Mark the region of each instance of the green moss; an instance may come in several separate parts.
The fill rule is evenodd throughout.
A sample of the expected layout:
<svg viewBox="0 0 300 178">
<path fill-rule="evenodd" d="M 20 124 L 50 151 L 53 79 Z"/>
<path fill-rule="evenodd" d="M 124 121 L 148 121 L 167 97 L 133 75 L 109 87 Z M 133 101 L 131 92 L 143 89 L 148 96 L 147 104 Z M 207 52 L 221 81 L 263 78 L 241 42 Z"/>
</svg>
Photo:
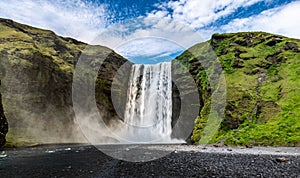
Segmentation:
<svg viewBox="0 0 300 178">
<path fill-rule="evenodd" d="M 216 135 L 210 142 L 211 144 L 226 138 L 226 144 L 241 145 L 251 144 L 255 145 L 296 146 L 300 146 L 300 133 L 299 129 L 300 121 L 300 78 L 298 77 L 300 73 L 300 53 L 296 50 L 285 48 L 287 42 L 294 43 L 300 46 L 300 40 L 297 40 L 261 32 L 244 32 L 235 34 L 215 34 L 209 42 L 190 48 L 196 51 L 195 54 L 200 54 L 203 56 L 209 56 L 208 52 L 203 47 L 207 44 L 211 45 L 219 59 L 225 72 L 227 89 L 227 104 L 224 119 Z M 196 119 L 192 139 L 195 143 L 199 143 L 205 136 L 203 134 L 208 125 L 208 116 L 207 112 L 210 101 L 210 93 L 201 96 L 204 104 L 200 111 L 200 116 Z M 197 75 L 193 76 L 201 89 L 201 93 L 207 93 L 209 82 L 207 76 L 203 70 L 199 70 Z M 243 61 L 243 66 L 232 68 L 234 59 L 238 59 Z"/>
<path fill-rule="evenodd" d="M 11 66 L 20 65 L 24 67 L 25 68 L 29 68 L 33 66 L 32 63 L 31 64 L 28 60 L 20 59 L 14 58 L 16 59 L 9 60 L 9 62 Z"/>
<path fill-rule="evenodd" d="M 225 144 L 234 145 L 256 145 L 283 146 L 281 145 L 290 146 L 299 146 L 299 137 L 300 139 L 299 129 L 300 127 L 299 120 L 295 119 L 291 119 L 287 121 L 274 119 L 273 121 L 268 122 L 264 124 L 259 124 L 254 121 L 248 121 L 242 125 L 238 128 L 240 129 L 232 130 L 223 135 L 219 139 L 213 140 L 215 141 L 226 138 Z"/>
<path fill-rule="evenodd" d="M 32 38 L 28 35 L 19 31 L 13 30 L 11 29 L 13 28 L 10 28 L 1 24 L 0 25 L 0 29 L 1 33 L 0 34 L 0 38 L 5 39 L 21 39 L 25 41 L 26 40 L 32 40 Z"/>
<path fill-rule="evenodd" d="M 234 72 L 234 69 L 232 67 L 234 59 L 234 53 L 228 53 L 230 54 L 223 55 L 219 57 L 220 62 L 221 61 L 223 69 L 224 71 L 225 69 L 226 73 L 230 74 Z"/>
<path fill-rule="evenodd" d="M 200 116 L 197 117 L 195 121 L 195 125 L 191 139 L 194 143 L 198 143 L 199 145 L 199 142 L 202 136 L 204 129 L 206 126 L 209 114 L 210 114 L 210 105 L 211 107 L 209 100 L 208 101 L 203 107 L 200 113 Z"/>
<path fill-rule="evenodd" d="M 5 145 L 3 146 L 7 148 L 21 147 L 25 147 L 38 145 L 38 142 L 36 140 L 32 139 L 29 138 L 23 135 L 11 132 L 12 131 L 9 131 L 6 140 L 7 138 L 7 141 Z M 23 131 L 19 130 L 18 131 L 18 132 L 22 132 Z M 24 133 L 24 130 L 23 132 Z"/>
</svg>

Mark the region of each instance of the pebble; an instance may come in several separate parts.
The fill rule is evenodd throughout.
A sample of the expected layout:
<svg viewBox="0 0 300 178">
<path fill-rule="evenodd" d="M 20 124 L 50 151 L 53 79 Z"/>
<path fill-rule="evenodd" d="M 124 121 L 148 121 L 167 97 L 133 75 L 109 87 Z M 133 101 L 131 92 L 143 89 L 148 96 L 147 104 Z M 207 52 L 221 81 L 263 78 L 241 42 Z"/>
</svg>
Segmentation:
<svg viewBox="0 0 300 178">
<path fill-rule="evenodd" d="M 8 156 L 6 154 L 2 154 L 1 153 L 0 158 L 4 158 Z"/>
<path fill-rule="evenodd" d="M 246 145 L 246 148 L 253 148 L 253 146 L 251 145 Z"/>
<path fill-rule="evenodd" d="M 54 153 L 56 151 L 51 150 L 47 150 L 46 153 Z"/>
<path fill-rule="evenodd" d="M 288 162 L 289 160 L 287 158 L 283 157 L 280 157 L 276 158 L 277 163 L 278 162 L 282 162 L 280 163 L 284 162 Z"/>
</svg>

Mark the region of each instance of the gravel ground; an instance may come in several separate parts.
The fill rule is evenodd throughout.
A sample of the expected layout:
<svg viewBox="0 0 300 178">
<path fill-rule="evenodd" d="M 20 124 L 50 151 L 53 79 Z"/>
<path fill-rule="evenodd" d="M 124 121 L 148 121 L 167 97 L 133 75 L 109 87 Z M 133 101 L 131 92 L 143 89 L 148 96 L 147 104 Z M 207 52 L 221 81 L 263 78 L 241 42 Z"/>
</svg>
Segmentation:
<svg viewBox="0 0 300 178">
<path fill-rule="evenodd" d="M 45 145 L 36 147 L 15 149 L 5 149 L 0 152 L 0 177 L 295 177 L 300 178 L 300 148 L 291 148 L 257 147 L 253 148 L 233 147 L 216 147 L 173 145 L 146 145 L 139 147 L 129 147 L 122 152 L 135 148 L 134 153 L 145 153 L 150 150 L 153 153 L 163 151 L 170 152 L 167 156 L 151 161 L 145 162 L 128 162 L 112 158 L 101 152 L 93 146 L 85 145 Z M 104 148 L 108 150 L 109 146 Z"/>
</svg>

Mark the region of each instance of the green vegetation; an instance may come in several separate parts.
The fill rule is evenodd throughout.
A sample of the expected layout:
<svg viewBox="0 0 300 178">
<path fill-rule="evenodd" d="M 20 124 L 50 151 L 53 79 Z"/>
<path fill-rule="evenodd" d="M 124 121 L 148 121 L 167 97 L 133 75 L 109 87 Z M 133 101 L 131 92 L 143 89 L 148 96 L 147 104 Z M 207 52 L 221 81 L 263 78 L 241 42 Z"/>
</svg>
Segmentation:
<svg viewBox="0 0 300 178">
<path fill-rule="evenodd" d="M 208 77 L 214 67 L 210 67 L 205 70 L 201 67 L 195 68 L 193 59 L 197 59 L 202 61 L 209 60 L 211 66 L 219 60 L 223 68 L 223 73 L 226 79 L 227 98 L 225 112 L 223 119 L 217 134 L 213 136 L 209 143 L 215 143 L 225 139 L 225 144 L 234 145 L 253 145 L 292 146 L 300 146 L 300 80 L 299 76 L 300 72 L 300 40 L 287 38 L 282 36 L 275 35 L 262 32 L 244 32 L 233 34 L 215 34 L 209 41 L 196 45 L 188 50 L 194 55 L 186 56 L 187 52 L 176 58 L 184 64 L 189 61 L 188 67 L 193 75 L 201 94 L 200 99 L 204 101 L 200 111 L 200 115 L 195 121 L 195 128 L 191 138 L 194 143 L 204 143 L 202 139 L 206 135 L 203 135 L 204 129 L 209 123 L 207 122 L 210 111 L 211 93 L 207 88 L 207 84 L 211 82 Z"/>
</svg>

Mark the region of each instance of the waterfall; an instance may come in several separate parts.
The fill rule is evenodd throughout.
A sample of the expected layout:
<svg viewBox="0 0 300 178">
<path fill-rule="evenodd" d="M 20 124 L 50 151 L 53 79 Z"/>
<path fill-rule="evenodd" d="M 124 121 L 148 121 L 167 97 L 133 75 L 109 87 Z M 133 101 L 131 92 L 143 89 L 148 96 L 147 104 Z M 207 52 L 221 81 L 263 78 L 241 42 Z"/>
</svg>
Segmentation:
<svg viewBox="0 0 300 178">
<path fill-rule="evenodd" d="M 128 141 L 142 143 L 149 143 L 168 142 L 171 138 L 172 126 L 171 128 L 172 112 L 172 90 L 171 67 L 171 62 L 166 62 L 153 65 L 147 64 L 136 64 L 132 66 L 127 95 L 127 100 L 124 121 L 126 125 L 124 136 Z"/>
</svg>

